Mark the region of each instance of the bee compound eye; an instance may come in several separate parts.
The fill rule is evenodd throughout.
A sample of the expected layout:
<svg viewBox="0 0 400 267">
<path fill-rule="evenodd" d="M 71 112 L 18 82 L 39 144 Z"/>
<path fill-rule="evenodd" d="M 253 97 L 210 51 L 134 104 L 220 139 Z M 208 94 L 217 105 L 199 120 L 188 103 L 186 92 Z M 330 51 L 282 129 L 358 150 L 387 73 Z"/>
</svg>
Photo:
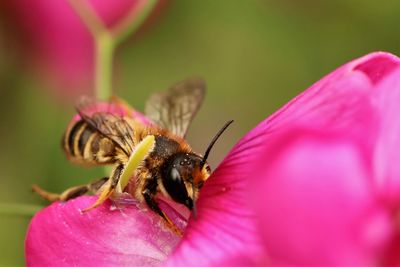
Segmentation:
<svg viewBox="0 0 400 267">
<path fill-rule="evenodd" d="M 186 204 L 185 201 L 187 200 L 188 196 L 187 188 L 179 170 L 179 166 L 175 167 L 171 167 L 162 180 L 163 185 L 170 197 L 175 201 L 179 203 Z"/>
</svg>

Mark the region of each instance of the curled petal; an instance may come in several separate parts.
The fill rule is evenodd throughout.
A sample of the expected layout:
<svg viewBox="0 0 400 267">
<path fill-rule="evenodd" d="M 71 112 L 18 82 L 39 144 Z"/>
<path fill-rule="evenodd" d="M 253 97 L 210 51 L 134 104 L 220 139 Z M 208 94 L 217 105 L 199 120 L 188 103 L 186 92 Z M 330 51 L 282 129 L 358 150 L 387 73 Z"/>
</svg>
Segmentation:
<svg viewBox="0 0 400 267">
<path fill-rule="evenodd" d="M 271 148 L 265 150 L 254 173 L 252 190 L 250 194 L 259 217 L 259 230 L 270 256 L 272 265 L 277 264 L 324 266 L 356 265 L 363 266 L 370 266 L 378 260 L 390 239 L 391 231 L 390 214 L 377 202 L 372 189 L 367 156 L 355 141 L 342 135 L 330 135 L 325 132 L 311 132 L 293 128 L 291 133 L 284 137 Z"/>
<path fill-rule="evenodd" d="M 178 242 L 180 238 L 166 228 L 157 215 L 136 205 L 130 205 L 121 210 L 112 210 L 110 202 L 106 202 L 100 207 L 90 212 L 83 214 L 79 211 L 94 202 L 95 197 L 80 197 L 64 203 L 55 203 L 35 215 L 29 227 L 25 245 L 25 251 L 28 266 L 153 266 L 157 266 L 166 259 Z M 164 210 L 169 208 L 165 204 Z"/>
<path fill-rule="evenodd" d="M 257 215 L 249 204 L 248 188 L 252 187 L 255 182 L 265 178 L 257 172 L 265 169 L 265 165 L 255 165 L 264 155 L 262 151 L 267 150 L 283 134 L 296 125 L 301 125 L 311 128 L 317 128 L 329 129 L 335 132 L 345 131 L 364 145 L 362 149 L 372 151 L 372 143 L 376 134 L 377 122 L 370 96 L 373 86 L 369 76 L 362 70 L 358 70 L 357 66 L 372 59 L 389 55 L 382 53 L 374 53 L 344 65 L 328 75 L 262 122 L 242 139 L 232 150 L 208 180 L 201 192 L 198 203 L 198 220 L 191 219 L 184 237 L 171 258 L 167 261 L 167 266 L 186 266 L 196 264 L 205 266 L 214 265 L 225 261 L 230 258 L 241 259 L 245 262 L 250 258 L 254 262 L 259 264 L 267 262 L 266 252 L 259 239 L 258 230 L 256 226 Z"/>
<path fill-rule="evenodd" d="M 368 77 L 370 81 L 373 85 L 377 85 L 383 80 L 390 76 L 392 72 L 399 68 L 400 64 L 400 59 L 396 56 L 389 53 L 383 52 L 376 52 L 368 55 L 357 60 L 353 61 L 354 66 L 353 69 L 361 72 Z"/>
<path fill-rule="evenodd" d="M 376 52 L 352 61 L 340 67 L 330 74 L 324 77 L 272 115 L 268 120 L 271 130 L 275 130 L 285 126 L 289 123 L 309 123 L 313 125 L 317 128 L 327 126 L 334 127 L 340 130 L 346 129 L 351 131 L 364 130 L 358 128 L 358 120 L 353 120 L 353 114 L 357 112 L 362 114 L 364 108 L 368 108 L 365 103 L 371 102 L 370 97 L 375 88 L 375 82 L 388 76 L 398 64 L 399 58 L 387 53 Z M 348 129 L 347 120 L 342 119 L 350 118 L 354 124 L 350 129 Z M 372 118 L 367 118 L 363 119 L 359 117 L 361 124 Z"/>
</svg>

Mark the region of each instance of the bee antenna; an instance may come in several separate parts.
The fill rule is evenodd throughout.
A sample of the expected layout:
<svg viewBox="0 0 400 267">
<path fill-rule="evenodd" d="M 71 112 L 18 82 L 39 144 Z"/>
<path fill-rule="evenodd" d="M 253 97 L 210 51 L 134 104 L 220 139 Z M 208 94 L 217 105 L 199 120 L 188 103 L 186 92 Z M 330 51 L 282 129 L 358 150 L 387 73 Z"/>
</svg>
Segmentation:
<svg viewBox="0 0 400 267">
<path fill-rule="evenodd" d="M 200 164 L 200 168 L 201 170 L 204 166 L 211 150 L 213 146 L 218 139 L 222 134 L 228 127 L 232 122 L 233 124 L 233 120 L 231 120 L 225 123 L 225 124 L 214 137 L 207 148 L 203 158 Z"/>
</svg>

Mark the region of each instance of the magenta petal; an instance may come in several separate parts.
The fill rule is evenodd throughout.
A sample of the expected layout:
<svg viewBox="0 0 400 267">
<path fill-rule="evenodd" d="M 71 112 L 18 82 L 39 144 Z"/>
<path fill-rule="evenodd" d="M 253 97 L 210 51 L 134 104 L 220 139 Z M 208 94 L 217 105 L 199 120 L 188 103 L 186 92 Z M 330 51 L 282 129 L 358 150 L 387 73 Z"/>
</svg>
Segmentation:
<svg viewBox="0 0 400 267">
<path fill-rule="evenodd" d="M 197 203 L 198 211 L 198 215 L 196 219 L 191 217 L 183 239 L 171 257 L 167 261 L 166 266 L 219 266 L 225 263 L 233 263 L 232 258 L 237 258 L 237 263 L 244 262 L 258 263 L 263 260 L 262 247 L 257 232 L 255 221 L 255 216 L 247 201 L 248 196 L 246 190 L 249 181 L 248 176 L 248 169 L 242 158 L 247 151 L 251 152 L 251 143 L 245 143 L 241 142 L 216 170 L 209 179 L 202 190 L 200 197 Z M 245 149 L 247 146 L 250 150 Z"/>
<path fill-rule="evenodd" d="M 133 205 L 128 206 L 121 210 L 110 210 L 110 203 L 108 202 L 96 209 L 83 215 L 80 210 L 89 206 L 93 203 L 95 197 L 80 197 L 65 203 L 55 203 L 35 215 L 29 227 L 25 247 L 27 266 L 152 266 L 159 265 L 171 252 L 180 239 L 162 224 L 159 217 L 152 212 Z"/>
<path fill-rule="evenodd" d="M 259 157 L 264 158 L 259 163 L 259 168 L 255 171 L 253 181 L 253 202 L 259 215 L 260 233 L 271 258 L 272 265 L 277 264 L 324 266 L 338 266 L 355 264 L 359 266 L 370 266 L 377 261 L 389 239 L 391 229 L 390 214 L 386 212 L 377 205 L 369 177 L 370 173 L 367 158 L 358 144 L 352 139 L 324 133 L 311 133 L 292 129 L 291 134 L 283 138 L 272 148 L 267 150 Z"/>
<path fill-rule="evenodd" d="M 264 248 L 259 239 L 259 234 L 256 225 L 257 216 L 248 202 L 249 197 L 248 190 L 254 183 L 254 178 L 262 179 L 261 175 L 254 173 L 265 168 L 266 164 L 259 166 L 255 169 L 255 163 L 264 156 L 262 152 L 273 144 L 276 139 L 296 125 L 301 125 L 313 128 L 329 129 L 336 132 L 344 131 L 365 145 L 365 150 L 372 150 L 372 141 L 376 135 L 377 122 L 370 96 L 374 88 L 370 76 L 356 67 L 372 59 L 391 56 L 384 53 L 374 53 L 344 65 L 312 86 L 260 124 L 243 138 L 233 149 L 209 179 L 201 192 L 198 203 L 198 220 L 190 220 L 185 236 L 166 265 L 171 266 L 188 266 L 192 265 L 213 266 L 235 259 L 258 264 L 265 263 L 266 256 Z"/>
</svg>

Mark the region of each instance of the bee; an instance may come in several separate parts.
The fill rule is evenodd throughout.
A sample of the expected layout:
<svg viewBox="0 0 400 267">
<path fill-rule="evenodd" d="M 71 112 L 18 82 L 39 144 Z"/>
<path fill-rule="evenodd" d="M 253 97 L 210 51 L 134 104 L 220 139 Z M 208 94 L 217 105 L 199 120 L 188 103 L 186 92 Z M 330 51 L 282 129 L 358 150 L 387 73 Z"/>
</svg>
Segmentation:
<svg viewBox="0 0 400 267">
<path fill-rule="evenodd" d="M 173 86 L 167 91 L 153 94 L 147 102 L 145 109 L 145 116 L 151 120 L 151 124 L 147 125 L 138 119 L 123 100 L 114 99 L 110 101 L 108 111 L 97 111 L 91 107 L 90 101 L 85 101 L 77 106 L 78 116 L 69 126 L 65 132 L 62 141 L 62 147 L 68 160 L 74 163 L 88 166 L 107 165 L 113 166 L 110 176 L 106 177 L 85 185 L 81 185 L 70 188 L 59 194 L 50 193 L 34 184 L 33 189 L 47 201 L 66 201 L 91 191 L 96 192 L 102 189 L 101 195 L 95 203 L 84 211 L 98 207 L 107 199 L 113 196 L 121 176 L 131 155 L 136 147 L 146 136 L 153 135 L 155 139 L 154 146 L 134 172 L 135 184 L 132 195 L 140 202 L 146 203 L 149 208 L 164 219 L 170 227 L 175 230 L 172 222 L 159 206 L 155 196 L 159 193 L 176 202 L 184 205 L 195 214 L 196 210 L 195 203 L 199 195 L 199 191 L 212 172 L 207 160 L 212 147 L 221 134 L 233 121 L 227 122 L 214 137 L 207 148 L 203 156 L 193 151 L 185 138 L 189 125 L 196 114 L 203 101 L 205 93 L 205 82 L 199 78 L 190 78 Z M 121 109 L 126 112 L 114 112 Z"/>
</svg>

